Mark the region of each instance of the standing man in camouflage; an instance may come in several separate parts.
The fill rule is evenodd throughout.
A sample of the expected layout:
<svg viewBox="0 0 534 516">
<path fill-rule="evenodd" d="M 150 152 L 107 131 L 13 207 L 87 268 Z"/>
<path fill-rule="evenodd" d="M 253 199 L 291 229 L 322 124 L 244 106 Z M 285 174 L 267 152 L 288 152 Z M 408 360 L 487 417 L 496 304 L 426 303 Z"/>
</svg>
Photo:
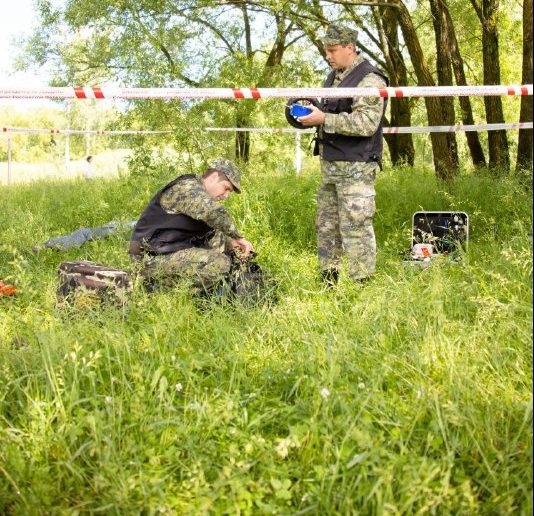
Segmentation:
<svg viewBox="0 0 534 516">
<path fill-rule="evenodd" d="M 374 183 L 382 155 L 382 127 L 386 103 L 382 97 L 323 99 L 320 108 L 310 106 L 314 112 L 297 120 L 306 126 L 319 126 L 315 155 L 320 154 L 322 179 L 317 198 L 317 230 L 319 262 L 322 270 L 322 278 L 327 286 L 333 286 L 337 281 L 344 251 L 347 259 L 349 274 L 352 279 L 361 282 L 375 272 L 376 256 L 376 245 L 373 227 L 373 218 L 375 210 L 375 196 Z M 373 87 L 382 88 L 388 85 L 388 79 L 376 68 L 363 58 L 357 48 L 357 31 L 338 25 L 330 25 L 323 39 L 327 59 L 332 69 L 323 87 Z"/>
<path fill-rule="evenodd" d="M 168 184 L 153 197 L 136 224 L 130 245 L 131 258 L 143 261 L 142 275 L 149 280 L 157 278 L 174 277 L 186 278 L 197 291 L 207 291 L 223 280 L 230 272 L 233 256 L 237 255 L 242 261 L 247 259 L 255 252 L 252 244 L 242 237 L 227 211 L 219 202 L 225 200 L 233 192 L 240 193 L 240 171 L 229 159 L 217 158 L 209 167 L 202 177 L 192 174 L 181 175 Z"/>
</svg>

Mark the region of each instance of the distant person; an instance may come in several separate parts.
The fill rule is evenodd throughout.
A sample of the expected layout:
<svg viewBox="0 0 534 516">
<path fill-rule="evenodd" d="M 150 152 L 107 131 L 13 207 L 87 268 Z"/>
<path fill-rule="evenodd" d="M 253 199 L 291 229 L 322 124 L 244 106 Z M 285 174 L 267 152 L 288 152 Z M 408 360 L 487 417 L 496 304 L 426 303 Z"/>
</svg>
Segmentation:
<svg viewBox="0 0 534 516">
<path fill-rule="evenodd" d="M 373 224 L 375 208 L 375 195 L 374 182 L 382 157 L 382 129 L 386 103 L 382 97 L 356 97 L 352 98 L 323 98 L 320 107 L 309 106 L 314 112 L 297 119 L 305 126 L 318 126 L 318 132 L 314 155 L 320 155 L 322 181 L 317 195 L 317 233 L 319 262 L 322 270 L 322 278 L 328 288 L 337 282 L 343 251 L 346 255 L 350 279 L 361 282 L 375 272 L 376 256 L 376 245 Z M 322 39 L 327 59 L 332 69 L 324 84 L 326 88 L 361 87 L 385 88 L 388 84 L 388 79 L 362 56 L 357 47 L 357 31 L 338 25 L 330 25 Z"/>
<path fill-rule="evenodd" d="M 180 175 L 161 189 L 152 199 L 141 215 L 134 229 L 130 246 L 130 257 L 143 262 L 141 274 L 148 280 L 161 280 L 166 283 L 165 278 L 183 278 L 190 281 L 194 289 L 201 292 L 208 291 L 228 278 L 235 257 L 245 261 L 255 253 L 252 244 L 243 237 L 236 227 L 230 215 L 220 203 L 233 192 L 240 193 L 240 171 L 229 159 L 217 158 L 202 176 L 191 174 Z"/>
<path fill-rule="evenodd" d="M 86 159 L 84 174 L 84 178 L 89 180 L 94 179 L 96 178 L 92 165 L 93 156 L 89 155 Z"/>
</svg>

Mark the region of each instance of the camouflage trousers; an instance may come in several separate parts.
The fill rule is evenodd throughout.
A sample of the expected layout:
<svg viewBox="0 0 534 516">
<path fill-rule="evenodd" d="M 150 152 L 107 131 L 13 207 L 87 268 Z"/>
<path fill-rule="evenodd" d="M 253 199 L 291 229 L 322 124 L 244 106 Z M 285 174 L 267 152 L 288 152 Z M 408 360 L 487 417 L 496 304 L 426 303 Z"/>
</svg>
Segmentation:
<svg viewBox="0 0 534 516">
<path fill-rule="evenodd" d="M 319 263 L 322 270 L 341 268 L 343 253 L 346 258 L 350 277 L 355 280 L 366 278 L 375 272 L 376 260 L 376 244 L 373 226 L 373 218 L 375 211 L 375 196 L 374 183 L 379 166 L 377 163 L 352 162 L 339 161 L 335 162 L 321 160 L 322 181 L 317 195 L 317 234 Z"/>
<path fill-rule="evenodd" d="M 218 284 L 227 276 L 230 271 L 232 262 L 231 251 L 227 237 L 223 233 L 216 231 L 214 236 L 210 239 L 205 247 L 194 247 L 167 254 L 147 257 L 143 263 L 141 273 L 146 279 L 159 281 L 163 284 L 170 284 L 176 279 L 185 280 L 196 291 L 206 291 Z"/>
</svg>

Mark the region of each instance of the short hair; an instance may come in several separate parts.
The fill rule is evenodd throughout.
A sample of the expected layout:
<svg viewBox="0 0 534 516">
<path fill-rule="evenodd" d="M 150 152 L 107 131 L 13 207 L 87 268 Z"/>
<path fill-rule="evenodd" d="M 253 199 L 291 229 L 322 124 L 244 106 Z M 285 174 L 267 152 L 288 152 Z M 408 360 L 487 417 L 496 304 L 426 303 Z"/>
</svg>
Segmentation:
<svg viewBox="0 0 534 516">
<path fill-rule="evenodd" d="M 216 173 L 218 176 L 220 180 L 227 180 L 227 179 L 226 175 L 222 172 L 214 168 L 208 168 L 204 174 L 202 176 L 204 179 L 210 176 L 214 173 Z"/>
<path fill-rule="evenodd" d="M 204 174 L 202 175 L 202 179 L 209 177 L 214 174 L 217 174 L 219 182 L 226 181 L 232 186 L 232 191 L 235 192 L 240 193 L 239 189 L 235 186 L 235 185 L 228 177 L 225 173 L 217 169 L 213 168 L 208 168 Z"/>
</svg>

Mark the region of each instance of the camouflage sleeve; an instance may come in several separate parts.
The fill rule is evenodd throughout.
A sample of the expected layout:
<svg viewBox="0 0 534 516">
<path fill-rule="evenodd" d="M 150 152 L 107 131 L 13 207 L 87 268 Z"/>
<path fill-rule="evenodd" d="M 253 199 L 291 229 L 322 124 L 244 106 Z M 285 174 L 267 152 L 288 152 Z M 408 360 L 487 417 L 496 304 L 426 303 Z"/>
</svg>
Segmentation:
<svg viewBox="0 0 534 516">
<path fill-rule="evenodd" d="M 329 113 L 325 114 L 325 120 L 323 128 L 326 133 L 334 133 L 351 136 L 370 136 L 374 134 L 378 128 L 383 115 L 384 99 L 380 97 L 356 97 L 353 101 L 351 113 L 338 113 L 340 114 Z M 373 87 L 384 88 L 386 85 L 383 79 L 378 75 L 371 73 L 364 77 L 357 87 Z"/>
<path fill-rule="evenodd" d="M 185 181 L 181 181 L 176 184 L 163 193 L 160 199 L 160 205 L 168 214 L 184 214 L 196 220 L 200 220 L 206 223 L 212 228 L 220 231 L 231 238 L 242 238 L 235 225 L 231 217 L 224 207 L 216 201 L 209 197 L 202 184 L 198 178 L 192 178 Z"/>
</svg>

